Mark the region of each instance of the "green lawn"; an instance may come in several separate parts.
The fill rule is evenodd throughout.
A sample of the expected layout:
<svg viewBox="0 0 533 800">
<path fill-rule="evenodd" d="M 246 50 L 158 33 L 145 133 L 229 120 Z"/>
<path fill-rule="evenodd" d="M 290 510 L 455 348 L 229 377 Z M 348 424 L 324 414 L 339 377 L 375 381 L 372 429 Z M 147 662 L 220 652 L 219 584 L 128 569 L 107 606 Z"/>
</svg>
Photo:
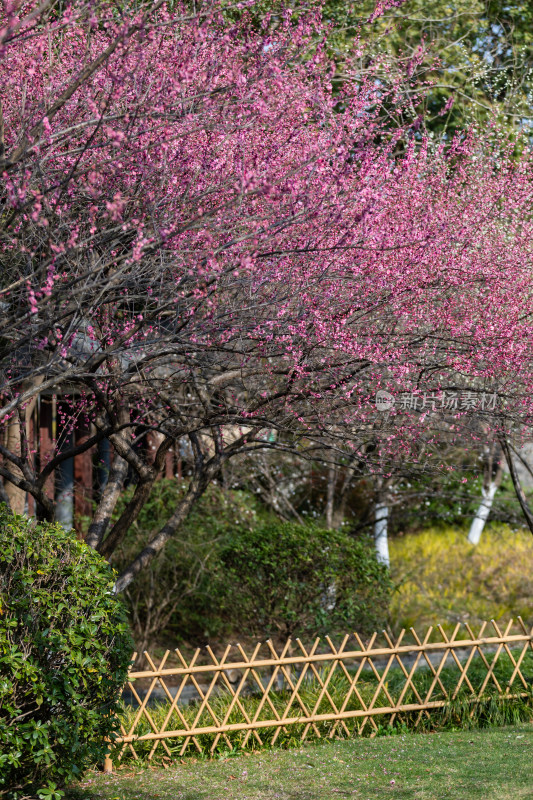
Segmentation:
<svg viewBox="0 0 533 800">
<path fill-rule="evenodd" d="M 182 764 L 162 770 L 121 771 L 110 776 L 90 774 L 79 789 L 69 795 L 69 800 L 331 800 L 344 797 L 378 800 L 385 798 L 408 800 L 533 800 L 533 724 L 512 727 L 428 734 L 406 734 L 380 738 L 329 742 L 294 750 L 279 750 L 212 761 L 199 761 L 189 758 Z"/>
</svg>

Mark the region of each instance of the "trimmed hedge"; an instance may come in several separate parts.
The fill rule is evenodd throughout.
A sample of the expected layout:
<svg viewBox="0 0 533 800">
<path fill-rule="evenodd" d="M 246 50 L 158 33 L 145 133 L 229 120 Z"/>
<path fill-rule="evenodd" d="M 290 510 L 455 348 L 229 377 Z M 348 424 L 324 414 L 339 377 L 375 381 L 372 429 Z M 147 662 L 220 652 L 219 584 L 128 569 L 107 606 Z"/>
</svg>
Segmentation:
<svg viewBox="0 0 533 800">
<path fill-rule="evenodd" d="M 126 678 L 132 650 L 131 638 L 121 603 L 113 593 L 113 572 L 101 557 L 58 524 L 36 523 L 22 516 L 11 515 L 3 503 L 0 507 L 0 796 L 14 800 L 30 794 L 49 799 L 61 797 L 61 787 L 79 776 L 87 766 L 103 761 L 108 748 L 104 740 L 114 735 L 120 690 Z"/>
<path fill-rule="evenodd" d="M 327 530 L 314 525 L 275 521 L 256 526 L 250 531 L 235 529 L 222 546 L 219 566 L 213 577 L 222 608 L 235 627 L 254 636 L 286 639 L 295 635 L 309 637 L 348 630 L 369 633 L 385 625 L 392 586 L 387 569 L 377 561 L 373 544 L 367 537 L 355 539 L 343 531 Z"/>
</svg>

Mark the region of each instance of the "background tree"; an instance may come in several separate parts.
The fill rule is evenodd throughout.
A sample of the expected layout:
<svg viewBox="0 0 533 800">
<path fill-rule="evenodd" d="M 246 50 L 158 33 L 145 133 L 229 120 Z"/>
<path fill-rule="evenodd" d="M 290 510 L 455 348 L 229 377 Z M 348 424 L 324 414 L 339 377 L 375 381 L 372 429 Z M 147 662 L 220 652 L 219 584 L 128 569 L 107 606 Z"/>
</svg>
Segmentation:
<svg viewBox="0 0 533 800">
<path fill-rule="evenodd" d="M 414 102 L 422 126 L 438 136 L 449 136 L 476 123 L 485 124 L 496 117 L 510 131 L 529 130 L 531 121 L 533 50 L 531 27 L 533 21 L 531 5 L 522 1 L 506 3 L 501 0 L 454 0 L 452 4 L 439 0 L 410 0 L 389 6 L 385 13 L 375 15 L 375 3 L 371 0 L 354 3 L 340 3 L 335 0 L 328 0 L 323 13 L 333 26 L 330 42 L 339 64 L 355 38 L 372 43 L 371 51 L 375 60 L 379 53 L 383 61 L 382 80 L 390 80 L 390 75 L 410 71 L 416 88 L 424 87 Z M 361 63 L 363 69 L 372 62 Z"/>
</svg>

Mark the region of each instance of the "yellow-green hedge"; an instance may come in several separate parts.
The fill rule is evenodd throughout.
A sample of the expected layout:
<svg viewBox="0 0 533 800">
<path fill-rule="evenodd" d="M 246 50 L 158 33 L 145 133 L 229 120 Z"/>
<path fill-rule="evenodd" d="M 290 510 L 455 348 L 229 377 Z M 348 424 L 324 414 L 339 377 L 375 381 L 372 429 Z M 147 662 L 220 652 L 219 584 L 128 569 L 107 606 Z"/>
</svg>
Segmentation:
<svg viewBox="0 0 533 800">
<path fill-rule="evenodd" d="M 418 630 L 439 621 L 449 630 L 458 622 L 468 622 L 476 625 L 485 620 L 515 617 L 520 614 L 527 622 L 533 617 L 533 536 L 525 529 L 514 531 L 506 525 L 490 525 L 485 528 L 479 546 L 473 547 L 467 542 L 467 531 L 451 528 L 427 530 L 393 539 L 390 544 L 392 579 L 397 588 L 392 597 L 391 622 L 393 629 L 414 626 Z"/>
</svg>

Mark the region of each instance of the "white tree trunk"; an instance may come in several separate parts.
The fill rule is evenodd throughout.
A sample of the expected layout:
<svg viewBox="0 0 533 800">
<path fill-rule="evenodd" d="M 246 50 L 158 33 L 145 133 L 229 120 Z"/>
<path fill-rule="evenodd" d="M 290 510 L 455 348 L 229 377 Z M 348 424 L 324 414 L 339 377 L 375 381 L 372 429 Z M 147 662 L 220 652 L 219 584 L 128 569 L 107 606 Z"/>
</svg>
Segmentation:
<svg viewBox="0 0 533 800">
<path fill-rule="evenodd" d="M 71 530 L 74 524 L 74 459 L 72 458 L 61 462 L 56 469 L 56 484 L 57 488 L 56 497 L 56 519 L 62 526 L 67 531 Z"/>
<path fill-rule="evenodd" d="M 478 545 L 483 530 L 491 510 L 495 494 L 498 487 L 498 483 L 492 480 L 487 489 L 482 487 L 482 501 L 472 522 L 468 536 L 468 542 L 473 545 Z"/>
<path fill-rule="evenodd" d="M 388 518 L 389 510 L 387 504 L 378 501 L 375 506 L 374 536 L 377 559 L 380 563 L 385 564 L 388 568 L 390 564 L 388 542 Z"/>
</svg>

